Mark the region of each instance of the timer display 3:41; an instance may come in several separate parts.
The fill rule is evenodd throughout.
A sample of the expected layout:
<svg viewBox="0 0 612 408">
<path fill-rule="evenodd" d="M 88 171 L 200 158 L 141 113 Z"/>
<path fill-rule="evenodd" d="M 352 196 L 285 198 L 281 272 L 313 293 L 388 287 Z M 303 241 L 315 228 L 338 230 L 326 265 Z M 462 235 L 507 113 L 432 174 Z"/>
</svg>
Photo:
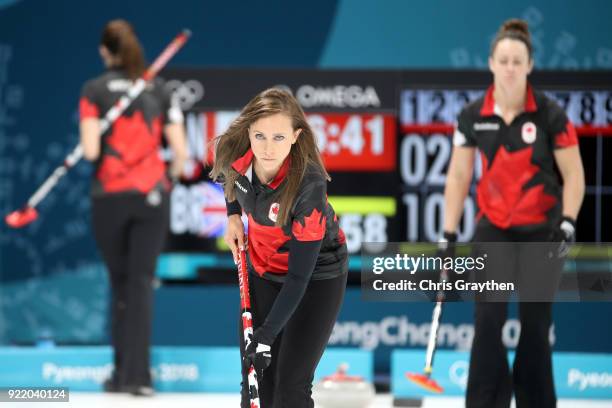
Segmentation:
<svg viewBox="0 0 612 408">
<path fill-rule="evenodd" d="M 396 120 L 393 115 L 375 114 L 333 113 L 308 113 L 307 117 L 317 140 L 318 146 L 323 156 L 327 169 L 331 171 L 395 171 L 396 153 Z"/>
</svg>

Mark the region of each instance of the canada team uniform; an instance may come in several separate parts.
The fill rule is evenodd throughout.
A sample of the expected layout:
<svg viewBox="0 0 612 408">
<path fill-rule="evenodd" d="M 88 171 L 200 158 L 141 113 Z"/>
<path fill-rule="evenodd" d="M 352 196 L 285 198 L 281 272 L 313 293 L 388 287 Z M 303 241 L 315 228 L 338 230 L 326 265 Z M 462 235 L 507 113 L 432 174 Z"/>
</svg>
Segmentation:
<svg viewBox="0 0 612 408">
<path fill-rule="evenodd" d="M 182 113 L 163 86 L 163 81 L 156 80 L 147 87 L 101 137 L 100 155 L 94 164 L 94 173 L 91 186 L 93 231 L 99 249 L 109 271 L 113 297 L 111 304 L 115 371 L 112 380 L 114 386 L 151 386 L 149 361 L 152 297 L 152 279 L 155 271 L 157 257 L 162 250 L 168 222 L 168 195 L 169 183 L 165 173 L 166 167 L 159 154 L 164 126 L 170 123 L 182 123 Z M 91 118 L 101 119 L 133 83 L 122 70 L 113 68 L 98 77 L 86 82 L 83 87 L 80 102 L 80 120 Z"/>
<path fill-rule="evenodd" d="M 274 225 L 279 210 L 278 195 L 290 166 L 290 158 L 286 159 L 274 180 L 267 184 L 261 184 L 253 170 L 253 154 L 251 150 L 234 162 L 232 166 L 240 174 L 235 183 L 236 201 L 227 204 L 229 215 L 245 213 L 248 219 L 248 261 L 254 329 L 261 343 L 272 345 L 272 364 L 265 371 L 259 386 L 262 406 L 305 407 L 304 402 L 309 400 L 314 372 L 329 338 L 343 299 L 348 268 L 345 238 L 332 207 L 327 201 L 326 188 L 327 180 L 313 166 L 307 169 L 290 213 L 289 221 L 283 226 Z M 246 373 L 243 369 L 242 407 L 248 407 L 248 398 Z"/>
<path fill-rule="evenodd" d="M 553 229 L 561 222 L 562 200 L 562 186 L 556 172 L 554 150 L 578 145 L 576 131 L 563 110 L 553 101 L 528 85 L 525 109 L 508 125 L 502 119 L 493 97 L 493 87 L 489 88 L 485 96 L 466 106 L 459 115 L 457 128 L 453 137 L 453 145 L 478 148 L 483 171 L 475 193 L 480 211 L 474 242 L 550 242 Z M 548 332 L 552 322 L 552 305 L 549 300 L 537 302 L 523 302 L 519 304 L 519 316 L 521 323 L 521 334 L 512 371 L 508 367 L 506 349 L 502 342 L 502 329 L 507 317 L 507 302 L 500 299 L 488 302 L 477 302 L 475 313 L 475 335 L 473 340 L 466 400 L 467 407 L 509 407 L 513 390 L 519 406 L 554 407 L 556 403 Z M 539 255 L 524 249 L 531 246 L 523 245 L 519 251 L 516 246 L 508 245 L 503 247 L 489 246 L 488 251 L 499 251 L 488 256 L 486 272 L 481 279 L 495 278 L 499 282 L 511 278 L 523 283 L 521 293 L 528 293 L 538 281 L 545 282 L 549 292 L 543 298 L 552 297 L 560 276 L 560 268 L 535 268 L 532 261 Z"/>
</svg>

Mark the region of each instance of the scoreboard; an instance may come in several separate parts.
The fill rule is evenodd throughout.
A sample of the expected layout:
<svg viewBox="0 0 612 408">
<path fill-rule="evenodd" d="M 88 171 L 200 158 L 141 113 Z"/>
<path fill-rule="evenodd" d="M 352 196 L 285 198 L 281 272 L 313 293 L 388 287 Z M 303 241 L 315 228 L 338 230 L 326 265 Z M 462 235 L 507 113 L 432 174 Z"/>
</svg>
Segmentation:
<svg viewBox="0 0 612 408">
<path fill-rule="evenodd" d="M 338 214 L 341 226 L 345 232 L 353 270 L 357 269 L 362 242 L 436 241 L 442 233 L 443 193 L 452 147 L 451 137 L 457 116 L 464 105 L 482 96 L 492 79 L 487 72 L 362 71 L 174 69 L 166 71 L 165 76 L 186 113 L 186 126 L 189 144 L 190 162 L 182 181 L 172 192 L 170 238 L 166 251 L 172 253 L 207 254 L 207 268 L 233 267 L 222 239 L 226 220 L 222 189 L 207 178 L 213 156 L 211 141 L 225 130 L 247 102 L 261 90 L 274 86 L 289 89 L 304 108 L 332 180 L 328 187 L 329 200 Z M 587 186 L 586 198 L 578 222 L 578 241 L 611 241 L 610 232 L 602 226 L 610 225 L 609 211 L 612 207 L 612 177 L 609 163 L 612 128 L 612 76 L 595 74 L 534 73 L 531 80 L 536 88 L 543 90 L 563 107 L 579 131 L 581 152 L 585 167 Z M 481 175 L 480 160 L 476 160 L 474 180 L 459 228 L 459 240 L 468 241 L 473 237 L 478 210 L 473 196 L 475 184 Z"/>
</svg>

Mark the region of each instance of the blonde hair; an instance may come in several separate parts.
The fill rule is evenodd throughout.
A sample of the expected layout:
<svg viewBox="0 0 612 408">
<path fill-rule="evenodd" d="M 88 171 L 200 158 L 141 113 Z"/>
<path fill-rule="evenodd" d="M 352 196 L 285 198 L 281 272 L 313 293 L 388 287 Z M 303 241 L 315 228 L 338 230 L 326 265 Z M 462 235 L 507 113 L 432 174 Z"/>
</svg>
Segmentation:
<svg viewBox="0 0 612 408">
<path fill-rule="evenodd" d="M 311 166 L 320 171 L 326 179 L 330 180 L 329 175 L 325 169 L 316 142 L 314 134 L 306 119 L 304 112 L 293 95 L 287 91 L 275 88 L 270 88 L 255 96 L 242 110 L 238 118 L 233 121 L 226 132 L 215 139 L 215 161 L 209 176 L 214 180 L 224 182 L 225 195 L 229 202 L 235 200 L 235 182 L 240 174 L 231 167 L 233 162 L 246 153 L 250 149 L 249 127 L 255 122 L 261 118 L 276 114 L 285 114 L 291 119 L 293 130 L 302 129 L 296 141 L 292 146 L 289 154 L 290 166 L 287 173 L 286 180 L 279 188 L 279 200 L 280 208 L 276 225 L 281 226 L 287 222 L 296 195 L 308 167 Z"/>
</svg>

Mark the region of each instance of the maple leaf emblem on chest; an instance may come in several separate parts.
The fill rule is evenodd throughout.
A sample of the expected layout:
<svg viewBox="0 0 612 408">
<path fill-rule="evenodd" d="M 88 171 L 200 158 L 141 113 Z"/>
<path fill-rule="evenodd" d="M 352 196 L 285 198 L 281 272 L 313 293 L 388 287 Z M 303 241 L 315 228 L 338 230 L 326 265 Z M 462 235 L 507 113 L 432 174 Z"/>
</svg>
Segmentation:
<svg viewBox="0 0 612 408">
<path fill-rule="evenodd" d="M 486 157 L 483 166 L 486 170 L 480 182 L 477 193 L 479 207 L 495 225 L 505 228 L 515 225 L 535 224 L 546 221 L 546 212 L 553 207 L 557 201 L 555 197 L 544 192 L 544 184 L 539 184 L 528 188 L 524 187 L 539 172 L 540 168 L 531 162 L 533 152 L 532 148 L 521 149 L 515 152 L 508 152 L 502 145 L 493 159 L 491 166 L 487 168 Z"/>
</svg>

